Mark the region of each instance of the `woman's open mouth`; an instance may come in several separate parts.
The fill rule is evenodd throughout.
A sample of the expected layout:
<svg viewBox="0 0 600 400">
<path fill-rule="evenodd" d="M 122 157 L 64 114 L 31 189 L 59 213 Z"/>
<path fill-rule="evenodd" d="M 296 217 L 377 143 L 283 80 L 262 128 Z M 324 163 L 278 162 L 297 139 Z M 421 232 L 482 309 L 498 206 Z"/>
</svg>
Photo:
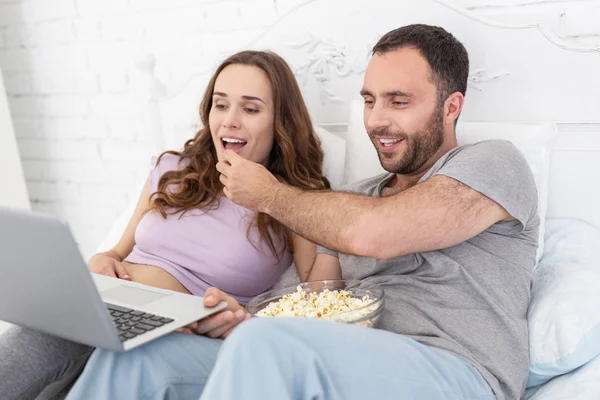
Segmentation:
<svg viewBox="0 0 600 400">
<path fill-rule="evenodd" d="M 224 150 L 232 150 L 236 152 L 237 153 L 239 153 L 244 146 L 245 146 L 247 142 L 243 140 L 236 138 L 226 137 L 222 137 L 221 140 L 223 147 Z"/>
</svg>

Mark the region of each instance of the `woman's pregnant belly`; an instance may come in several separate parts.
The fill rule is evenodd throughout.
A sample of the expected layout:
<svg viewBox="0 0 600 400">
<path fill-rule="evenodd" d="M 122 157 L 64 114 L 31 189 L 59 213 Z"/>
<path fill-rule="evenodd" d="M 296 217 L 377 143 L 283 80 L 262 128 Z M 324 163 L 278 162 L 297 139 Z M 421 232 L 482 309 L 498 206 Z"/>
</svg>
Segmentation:
<svg viewBox="0 0 600 400">
<path fill-rule="evenodd" d="M 122 263 L 130 276 L 132 281 L 159 288 L 181 292 L 187 294 L 191 294 L 181 283 L 170 274 L 164 270 L 156 266 L 140 264 L 136 264 L 125 261 Z"/>
</svg>

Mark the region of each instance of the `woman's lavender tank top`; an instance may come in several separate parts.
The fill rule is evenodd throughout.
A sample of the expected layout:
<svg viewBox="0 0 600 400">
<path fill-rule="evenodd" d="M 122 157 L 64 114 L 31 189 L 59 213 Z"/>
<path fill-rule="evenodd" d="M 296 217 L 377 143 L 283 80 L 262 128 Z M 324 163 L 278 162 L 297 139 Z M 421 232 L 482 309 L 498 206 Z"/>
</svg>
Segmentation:
<svg viewBox="0 0 600 400">
<path fill-rule="evenodd" d="M 147 213 L 140 222 L 135 233 L 135 245 L 131 254 L 126 258 L 127 262 L 151 265 L 161 268 L 173 276 L 194 295 L 202 296 L 208 287 L 214 286 L 232 296 L 240 303 L 245 304 L 253 297 L 269 289 L 291 263 L 292 257 L 287 247 L 280 261 L 275 257 L 267 244 L 259 241 L 259 234 L 257 229 L 253 227 L 248 235 L 248 228 L 256 213 L 237 205 L 225 197 L 220 197 L 218 208 L 206 211 L 195 209 L 183 214 L 168 215 L 166 219 L 157 212 Z M 184 158 L 180 163 L 177 155 L 165 154 L 157 166 L 155 157 L 150 174 L 150 194 L 156 192 L 160 177 L 167 171 L 183 168 L 187 162 Z M 279 249 L 283 244 L 281 240 L 274 240 Z"/>
</svg>

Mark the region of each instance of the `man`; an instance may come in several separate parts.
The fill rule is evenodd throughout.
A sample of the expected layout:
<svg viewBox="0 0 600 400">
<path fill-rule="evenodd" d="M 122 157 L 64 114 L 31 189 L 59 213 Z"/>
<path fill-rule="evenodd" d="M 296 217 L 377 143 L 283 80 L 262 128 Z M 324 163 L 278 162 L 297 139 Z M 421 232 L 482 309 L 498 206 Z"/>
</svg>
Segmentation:
<svg viewBox="0 0 600 400">
<path fill-rule="evenodd" d="M 493 141 L 457 148 L 455 124 L 463 105 L 468 73 L 468 57 L 464 46 L 441 28 L 417 25 L 398 29 L 385 35 L 373 49 L 374 54 L 367 68 L 361 93 L 365 102 L 364 120 L 367 131 L 377 150 L 382 166 L 391 173 L 351 185 L 348 189 L 362 194 L 303 192 L 280 183 L 260 166 L 250 163 L 231 152 L 226 153 L 227 162 L 218 164 L 227 197 L 240 205 L 270 214 L 299 234 L 326 247 L 320 249 L 316 262 L 335 268 L 341 264 L 343 277 L 382 284 L 385 288 L 386 309 L 381 328 L 401 335 L 464 360 L 483 376 L 498 398 L 519 399 L 526 383 L 528 361 L 527 310 L 538 228 L 537 196 L 533 178 L 521 154 L 509 142 Z M 409 379 L 421 379 L 413 385 L 444 385 L 443 381 L 464 379 L 463 375 L 438 363 L 435 356 L 428 359 L 433 365 Z M 218 393 L 224 377 L 235 377 L 240 368 L 219 361 L 205 393 Z M 394 355 L 398 369 L 404 363 L 419 369 L 419 361 L 402 352 Z M 310 343 L 320 338 L 302 333 L 300 339 L 306 347 L 303 358 L 315 352 Z M 283 343 L 269 345 L 262 354 L 270 354 L 281 363 L 285 356 L 274 351 Z M 260 373 L 239 375 L 240 381 L 268 379 Z M 418 387 L 397 398 L 424 398 Z M 223 361 L 240 349 L 233 344 L 223 349 Z M 381 355 L 356 359 L 358 363 L 391 356 L 383 351 Z M 344 387 L 352 373 L 331 380 Z M 476 398 L 475 392 L 468 394 L 468 386 L 459 385 L 465 398 Z M 376 335 L 361 332 L 365 341 L 375 340 Z M 444 398 L 441 391 L 430 398 Z M 358 385 L 364 384 L 357 371 Z M 449 375 L 444 378 L 436 375 L 441 372 Z M 454 394 L 447 394 L 447 398 L 459 398 Z"/>
<path fill-rule="evenodd" d="M 193 370 L 200 385 L 210 375 L 201 399 L 519 399 L 526 383 L 528 363 L 527 309 L 538 234 L 537 195 L 533 177 L 522 155 L 507 141 L 490 141 L 458 148 L 454 127 L 462 109 L 468 76 L 468 52 L 452 35 L 438 27 L 411 24 L 388 33 L 374 46 L 361 93 L 365 101 L 364 124 L 387 174 L 350 185 L 347 192 L 304 192 L 280 183 L 267 170 L 228 151 L 218 166 L 226 195 L 239 205 L 270 214 L 304 237 L 321 245 L 315 264 L 323 268 L 341 268 L 343 277 L 383 285 L 387 304 L 378 329 L 370 329 L 318 320 L 284 319 L 254 319 L 239 325 L 218 352 L 206 343 L 200 355 L 191 348 L 187 355 L 175 341 L 192 340 L 167 338 L 146 352 L 146 364 L 136 367 L 136 374 L 145 374 L 146 382 L 159 378 L 161 387 L 172 389 L 176 380 L 192 379 L 181 364 Z M 150 361 L 161 351 L 178 360 L 168 364 L 179 369 L 167 380 Z M 109 359 L 104 359 L 106 372 L 94 378 L 131 371 L 132 364 Z"/>
</svg>

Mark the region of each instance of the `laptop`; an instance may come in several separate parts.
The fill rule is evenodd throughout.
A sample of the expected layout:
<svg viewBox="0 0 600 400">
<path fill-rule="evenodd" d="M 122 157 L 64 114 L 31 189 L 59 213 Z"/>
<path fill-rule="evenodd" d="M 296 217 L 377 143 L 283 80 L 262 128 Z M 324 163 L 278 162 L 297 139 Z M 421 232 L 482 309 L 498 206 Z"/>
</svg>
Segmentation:
<svg viewBox="0 0 600 400">
<path fill-rule="evenodd" d="M 116 351 L 127 351 L 224 309 L 227 305 L 224 301 L 214 307 L 205 308 L 202 297 L 190 295 L 96 274 L 90 272 L 67 225 L 52 216 L 0 207 L 0 319 L 15 324 L 95 347 Z"/>
</svg>

